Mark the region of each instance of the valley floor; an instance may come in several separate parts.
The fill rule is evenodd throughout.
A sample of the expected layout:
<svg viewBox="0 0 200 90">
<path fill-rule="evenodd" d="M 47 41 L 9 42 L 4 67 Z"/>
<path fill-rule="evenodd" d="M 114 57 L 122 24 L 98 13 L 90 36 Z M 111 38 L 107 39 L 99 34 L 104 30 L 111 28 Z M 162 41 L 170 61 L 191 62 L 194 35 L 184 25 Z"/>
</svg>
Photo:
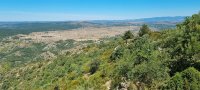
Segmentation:
<svg viewBox="0 0 200 90">
<path fill-rule="evenodd" d="M 22 35 L 22 34 L 16 36 L 19 37 L 21 39 L 31 40 L 35 42 L 53 42 L 61 40 L 65 40 L 72 39 L 78 41 L 96 40 L 98 40 L 102 38 L 111 37 L 122 34 L 126 31 L 130 30 L 137 31 L 139 30 L 139 26 L 116 26 L 112 27 L 89 27 L 74 29 L 62 31 L 56 31 L 40 32 L 34 32 L 30 34 L 26 35 Z"/>
</svg>

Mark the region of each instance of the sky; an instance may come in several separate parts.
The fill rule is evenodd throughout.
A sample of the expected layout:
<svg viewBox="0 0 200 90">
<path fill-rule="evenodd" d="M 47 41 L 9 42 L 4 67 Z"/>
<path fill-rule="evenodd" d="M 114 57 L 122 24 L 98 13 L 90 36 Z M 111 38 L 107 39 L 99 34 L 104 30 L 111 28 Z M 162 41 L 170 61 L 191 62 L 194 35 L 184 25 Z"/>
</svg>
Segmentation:
<svg viewBox="0 0 200 90">
<path fill-rule="evenodd" d="M 0 21 L 55 21 L 88 20 L 116 20 L 131 19 L 146 18 L 153 17 L 174 16 L 189 16 L 200 11 L 200 0 L 0 0 Z"/>
</svg>

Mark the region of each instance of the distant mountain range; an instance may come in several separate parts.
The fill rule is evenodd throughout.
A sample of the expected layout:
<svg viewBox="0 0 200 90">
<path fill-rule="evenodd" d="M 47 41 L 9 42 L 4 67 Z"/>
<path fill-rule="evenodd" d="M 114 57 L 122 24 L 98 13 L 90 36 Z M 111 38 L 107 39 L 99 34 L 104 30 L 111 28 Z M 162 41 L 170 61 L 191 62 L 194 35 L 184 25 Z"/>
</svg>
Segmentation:
<svg viewBox="0 0 200 90">
<path fill-rule="evenodd" d="M 172 17 L 168 16 L 169 17 L 157 17 L 147 18 L 135 19 L 121 20 L 98 20 L 88 21 L 90 22 L 102 24 L 112 24 L 116 23 L 114 24 L 119 23 L 117 24 L 121 23 L 126 24 L 124 23 L 135 24 L 142 24 L 140 23 L 145 24 L 143 23 L 150 24 L 176 24 L 183 21 L 184 20 L 186 16 L 176 16 Z"/>
<path fill-rule="evenodd" d="M 21 22 L 0 22 L 0 27 L 7 25 L 9 26 L 10 25 L 12 26 L 18 24 L 16 25 L 21 24 L 40 24 L 53 23 L 55 25 L 56 23 L 59 27 L 59 24 L 67 23 L 74 24 L 80 24 L 78 25 L 82 24 L 84 27 L 85 23 L 86 25 L 91 24 L 102 25 L 106 24 L 110 25 L 108 24 L 125 23 L 150 23 L 148 24 L 161 23 L 166 22 L 177 23 L 181 22 L 188 16 L 177 16 L 171 17 L 173 16 L 169 16 L 165 17 L 159 17 L 145 18 L 135 19 L 119 20 L 94 20 L 78 21 L 32 21 L 34 22 L 29 21 L 25 22 L 27 21 Z"/>
<path fill-rule="evenodd" d="M 139 22 L 182 22 L 185 18 L 187 16 L 176 16 L 172 17 L 158 17 L 148 18 L 144 18 L 132 20 L 130 21 Z"/>
</svg>

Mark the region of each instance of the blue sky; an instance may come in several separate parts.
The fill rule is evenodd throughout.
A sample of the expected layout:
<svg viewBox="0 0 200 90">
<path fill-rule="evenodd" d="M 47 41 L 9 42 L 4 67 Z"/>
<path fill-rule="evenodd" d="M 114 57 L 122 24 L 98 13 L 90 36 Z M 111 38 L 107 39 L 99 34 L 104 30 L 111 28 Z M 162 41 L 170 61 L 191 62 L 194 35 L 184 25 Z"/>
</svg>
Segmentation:
<svg viewBox="0 0 200 90">
<path fill-rule="evenodd" d="M 0 21 L 57 21 L 78 20 L 102 20 L 129 19 L 146 18 L 151 17 L 172 16 L 187 16 L 191 15 L 200 11 L 200 0 L 0 0 Z"/>
</svg>

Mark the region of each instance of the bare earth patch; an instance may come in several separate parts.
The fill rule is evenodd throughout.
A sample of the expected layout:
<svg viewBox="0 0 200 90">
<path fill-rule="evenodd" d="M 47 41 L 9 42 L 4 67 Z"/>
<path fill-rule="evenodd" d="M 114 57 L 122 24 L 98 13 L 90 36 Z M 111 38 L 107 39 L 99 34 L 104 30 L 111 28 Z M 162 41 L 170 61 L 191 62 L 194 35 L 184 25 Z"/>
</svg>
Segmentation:
<svg viewBox="0 0 200 90">
<path fill-rule="evenodd" d="M 40 32 L 34 32 L 28 35 L 17 35 L 20 39 L 33 40 L 31 41 L 40 42 L 53 42 L 61 40 L 73 39 L 77 41 L 94 40 L 99 40 L 101 38 L 111 37 L 122 34 L 126 31 L 130 30 L 137 31 L 139 30 L 139 27 L 135 26 L 117 26 L 113 27 L 88 27 L 75 29 L 60 31 L 56 31 Z"/>
</svg>

